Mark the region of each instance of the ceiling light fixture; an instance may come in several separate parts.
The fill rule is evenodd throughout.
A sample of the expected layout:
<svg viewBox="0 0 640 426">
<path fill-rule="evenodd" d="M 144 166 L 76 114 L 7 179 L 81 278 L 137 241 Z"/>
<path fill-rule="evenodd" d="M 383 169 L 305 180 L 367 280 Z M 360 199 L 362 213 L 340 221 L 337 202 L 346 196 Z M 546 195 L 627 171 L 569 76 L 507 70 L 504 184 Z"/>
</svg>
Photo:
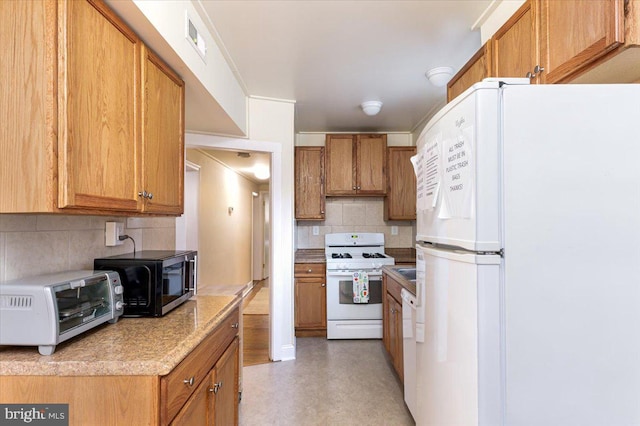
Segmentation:
<svg viewBox="0 0 640 426">
<path fill-rule="evenodd" d="M 364 113 L 369 116 L 373 116 L 379 113 L 380 110 L 383 104 L 379 101 L 366 101 L 361 104 L 361 107 Z"/>
<path fill-rule="evenodd" d="M 256 178 L 262 180 L 268 179 L 270 176 L 270 171 L 268 166 L 266 165 L 262 165 L 258 164 L 254 166 L 254 168 L 253 172 Z"/>
<path fill-rule="evenodd" d="M 453 69 L 450 67 L 436 67 L 426 72 L 426 76 L 433 85 L 437 87 L 442 87 L 446 85 L 449 81 L 453 75 Z"/>
</svg>

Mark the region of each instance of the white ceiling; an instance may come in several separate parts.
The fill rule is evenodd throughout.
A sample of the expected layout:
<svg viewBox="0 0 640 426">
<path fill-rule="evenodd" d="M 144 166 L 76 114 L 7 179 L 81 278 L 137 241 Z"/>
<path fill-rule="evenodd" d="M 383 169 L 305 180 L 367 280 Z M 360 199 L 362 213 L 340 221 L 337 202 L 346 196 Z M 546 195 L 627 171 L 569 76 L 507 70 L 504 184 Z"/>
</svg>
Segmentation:
<svg viewBox="0 0 640 426">
<path fill-rule="evenodd" d="M 200 0 L 199 5 L 208 15 L 228 57 L 248 95 L 295 101 L 295 132 L 382 131 L 411 131 L 445 102 L 446 88 L 433 86 L 426 79 L 425 72 L 434 67 L 451 66 L 456 72 L 480 46 L 480 30 L 470 30 L 492 0 L 419 0 L 413 1 L 281 0 Z M 382 111 L 376 116 L 368 117 L 358 106 L 367 99 L 383 101 Z"/>
<path fill-rule="evenodd" d="M 258 184 L 268 184 L 270 181 L 270 176 L 262 178 L 256 176 L 255 172 L 259 169 L 268 171 L 270 175 L 270 154 L 266 153 L 252 152 L 241 150 L 220 150 L 208 149 L 203 151 L 216 159 L 221 163 L 248 179 Z M 245 155 L 237 155 L 242 152 Z M 245 154 L 249 154 L 248 158 Z"/>
</svg>

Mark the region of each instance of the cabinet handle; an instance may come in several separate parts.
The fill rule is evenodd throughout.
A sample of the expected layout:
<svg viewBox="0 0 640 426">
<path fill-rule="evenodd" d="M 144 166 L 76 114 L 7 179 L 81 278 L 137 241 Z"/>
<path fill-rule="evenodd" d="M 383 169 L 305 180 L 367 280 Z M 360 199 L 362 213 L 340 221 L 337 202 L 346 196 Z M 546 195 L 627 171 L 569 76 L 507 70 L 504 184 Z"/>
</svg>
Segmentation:
<svg viewBox="0 0 640 426">
<path fill-rule="evenodd" d="M 534 73 L 537 74 L 538 74 L 544 71 L 544 67 L 542 67 L 538 65 L 537 64 L 534 68 Z"/>
<path fill-rule="evenodd" d="M 153 199 L 153 195 L 152 193 L 148 193 L 147 199 L 148 198 L 149 200 Z"/>
<path fill-rule="evenodd" d="M 188 379 L 184 379 L 183 382 L 185 384 L 189 386 L 193 386 L 194 382 L 194 378 L 192 375 L 192 377 Z"/>
<path fill-rule="evenodd" d="M 326 286 L 326 283 L 322 283 L 321 286 L 324 287 Z"/>
<path fill-rule="evenodd" d="M 142 191 L 138 193 L 138 196 L 143 198 L 147 198 L 148 194 L 146 191 Z"/>
<path fill-rule="evenodd" d="M 312 273 L 312 269 L 308 269 L 307 272 L 308 273 Z"/>
<path fill-rule="evenodd" d="M 352 189 L 355 190 L 358 188 L 355 186 L 353 186 Z"/>
<path fill-rule="evenodd" d="M 209 392 L 213 392 L 214 394 L 218 394 L 217 393 L 222 385 L 222 382 L 218 383 L 215 383 L 213 387 L 214 388 L 209 388 Z"/>
<path fill-rule="evenodd" d="M 524 77 L 531 79 L 535 78 L 535 74 L 534 74 L 531 72 L 527 72 L 526 76 Z"/>
<path fill-rule="evenodd" d="M 232 323 L 231 328 L 233 328 L 238 329 L 239 327 L 239 323 L 237 322 L 233 324 Z"/>
</svg>

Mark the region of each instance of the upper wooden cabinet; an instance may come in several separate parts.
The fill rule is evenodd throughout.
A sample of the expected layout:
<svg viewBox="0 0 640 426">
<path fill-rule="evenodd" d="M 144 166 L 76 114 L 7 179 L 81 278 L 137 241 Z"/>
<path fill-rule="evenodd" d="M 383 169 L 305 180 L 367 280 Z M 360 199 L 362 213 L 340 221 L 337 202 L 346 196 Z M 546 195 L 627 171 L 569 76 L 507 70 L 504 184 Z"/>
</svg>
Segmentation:
<svg viewBox="0 0 640 426">
<path fill-rule="evenodd" d="M 60 33 L 58 39 L 58 94 L 59 200 L 58 207 L 112 209 L 126 211 L 136 211 L 138 207 L 139 168 L 140 120 L 139 106 L 137 101 L 140 81 L 140 40 L 103 3 L 84 1 L 59 2 L 58 14 Z"/>
<path fill-rule="evenodd" d="M 325 216 L 325 204 L 324 183 L 325 173 L 324 166 L 325 162 L 324 151 L 324 147 L 295 147 L 295 218 L 305 220 L 324 220 Z"/>
<path fill-rule="evenodd" d="M 49 0 L 34 2 L 1 2 L 0 24 L 4 30 L 0 42 L 0 71 L 7 77 L 0 90 L 5 123 L 0 140 L 0 178 L 9 185 L 0 194 L 0 213 L 52 213 L 131 214 L 149 212 L 175 215 L 182 212 L 184 109 L 184 87 L 179 78 L 144 48 L 139 38 L 100 0 L 60 1 Z M 153 193 L 153 197 L 143 197 L 145 191 Z"/>
<path fill-rule="evenodd" d="M 449 102 L 475 83 L 480 81 L 485 78 L 492 76 L 492 66 L 491 43 L 490 41 L 484 44 L 447 84 L 447 101 Z"/>
<path fill-rule="evenodd" d="M 581 69 L 595 60 L 624 43 L 625 20 L 624 15 L 624 0 L 565 0 L 561 1 L 553 0 L 539 0 L 538 11 L 538 17 L 540 25 L 540 64 L 544 69 L 541 75 L 542 82 L 547 83 L 564 82 Z"/>
<path fill-rule="evenodd" d="M 536 34 L 534 3 L 527 1 L 516 12 L 494 35 L 491 40 L 492 69 L 493 75 L 501 77 L 527 77 L 532 78 L 538 56 Z"/>
<path fill-rule="evenodd" d="M 325 150 L 326 166 L 326 196 L 386 195 L 386 135 L 380 134 L 360 134 L 356 135 L 328 134 L 326 138 Z"/>
<path fill-rule="evenodd" d="M 416 176 L 410 158 L 416 154 L 418 148 L 407 146 L 401 147 L 389 147 L 387 150 L 387 160 L 388 184 L 387 193 L 384 202 L 384 216 L 385 220 L 416 220 Z"/>
<path fill-rule="evenodd" d="M 640 56 L 637 52 L 640 45 L 640 0 L 527 0 L 513 15 L 449 82 L 447 99 L 450 101 L 474 83 L 486 77 L 529 77 L 532 83 L 564 83 L 568 82 L 591 83 L 628 83 L 637 81 L 640 77 Z M 491 66 L 482 74 L 480 61 L 490 56 Z"/>
<path fill-rule="evenodd" d="M 183 212 L 184 172 L 184 82 L 154 53 L 143 46 L 142 75 L 142 137 L 143 145 L 142 168 L 142 195 L 138 194 L 143 201 L 142 210 L 146 212 L 174 214 L 179 215 Z"/>
</svg>

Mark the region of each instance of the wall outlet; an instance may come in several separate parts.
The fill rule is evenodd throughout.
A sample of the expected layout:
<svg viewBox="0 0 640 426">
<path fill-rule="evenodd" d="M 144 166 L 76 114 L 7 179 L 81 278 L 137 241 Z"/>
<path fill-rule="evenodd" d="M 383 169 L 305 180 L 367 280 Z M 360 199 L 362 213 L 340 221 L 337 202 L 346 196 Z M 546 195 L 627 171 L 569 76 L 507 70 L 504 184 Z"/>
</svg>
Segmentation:
<svg viewBox="0 0 640 426">
<path fill-rule="evenodd" d="M 105 235 L 105 242 L 106 246 L 113 246 L 121 245 L 125 242 L 120 240 L 119 241 L 119 237 L 124 234 L 124 222 L 106 222 Z"/>
<path fill-rule="evenodd" d="M 398 235 L 398 226 L 391 226 L 391 235 Z"/>
<path fill-rule="evenodd" d="M 318 236 L 319 234 L 319 226 L 313 226 L 312 228 L 312 232 L 314 236 Z"/>
</svg>

